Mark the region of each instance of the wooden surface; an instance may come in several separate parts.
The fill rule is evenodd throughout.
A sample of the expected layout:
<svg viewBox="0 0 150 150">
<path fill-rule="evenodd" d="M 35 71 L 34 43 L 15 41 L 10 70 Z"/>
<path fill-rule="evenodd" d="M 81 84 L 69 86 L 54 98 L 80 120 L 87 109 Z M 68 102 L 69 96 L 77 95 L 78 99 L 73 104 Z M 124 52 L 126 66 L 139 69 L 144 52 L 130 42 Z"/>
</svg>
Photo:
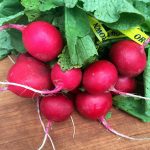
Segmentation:
<svg viewBox="0 0 150 150">
<path fill-rule="evenodd" d="M 34 101 L 21 98 L 8 91 L 0 93 L 0 150 L 36 150 L 41 143 L 43 139 L 44 134 L 42 128 L 40 124 L 36 110 L 36 105 Z M 73 112 L 73 116 L 76 128 L 76 132 L 75 139 L 72 138 L 72 124 L 70 120 L 68 120 L 62 123 L 54 123 L 53 128 L 50 132 L 57 150 L 150 150 L 150 141 L 132 141 L 123 139 L 116 136 L 106 130 L 102 125 L 97 122 L 91 121 L 83 118 L 78 115 L 77 112 Z M 125 113 L 115 109 L 112 109 L 112 118 L 108 120 L 111 126 L 118 131 L 131 136 L 144 137 L 150 137 L 150 123 L 144 123 L 130 116 Z M 8 70 L 12 64 L 8 58 L 0 62 L 0 80 L 2 81 L 6 80 L 6 76 Z M 43 150 L 52 150 L 51 144 L 48 140 Z"/>
</svg>

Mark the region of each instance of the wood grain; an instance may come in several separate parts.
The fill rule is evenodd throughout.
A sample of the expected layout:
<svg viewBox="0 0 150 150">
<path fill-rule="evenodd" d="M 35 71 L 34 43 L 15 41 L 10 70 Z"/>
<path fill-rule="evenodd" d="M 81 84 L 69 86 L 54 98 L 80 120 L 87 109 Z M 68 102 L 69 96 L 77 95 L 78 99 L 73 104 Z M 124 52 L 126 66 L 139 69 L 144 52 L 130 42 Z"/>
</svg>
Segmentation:
<svg viewBox="0 0 150 150">
<path fill-rule="evenodd" d="M 40 124 L 36 110 L 36 105 L 34 101 L 19 97 L 8 91 L 0 93 L 0 150 L 36 150 L 41 143 L 44 135 L 42 128 Z M 88 120 L 83 118 L 79 116 L 77 112 L 74 112 L 73 115 L 76 127 L 76 132 L 75 139 L 72 138 L 73 127 L 70 119 L 62 123 L 54 123 L 50 134 L 52 137 L 57 150 L 150 150 L 150 141 L 132 141 L 120 138 L 107 131 L 100 123 Z M 112 108 L 112 118 L 108 120 L 111 126 L 118 131 L 131 136 L 144 137 L 150 137 L 150 123 L 144 123 L 134 118 L 119 110 Z M 8 58 L 0 62 L 0 80 L 2 81 L 6 80 L 6 76 L 8 71 L 12 64 Z M 52 149 L 51 145 L 48 140 L 43 150 L 50 150 Z"/>
</svg>

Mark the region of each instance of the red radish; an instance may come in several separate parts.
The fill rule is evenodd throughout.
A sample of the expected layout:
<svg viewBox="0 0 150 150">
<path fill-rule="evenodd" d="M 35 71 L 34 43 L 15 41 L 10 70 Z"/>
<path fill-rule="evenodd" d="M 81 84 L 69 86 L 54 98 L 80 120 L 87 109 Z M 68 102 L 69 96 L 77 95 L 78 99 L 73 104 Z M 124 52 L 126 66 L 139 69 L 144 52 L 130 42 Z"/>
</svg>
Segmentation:
<svg viewBox="0 0 150 150">
<path fill-rule="evenodd" d="M 135 91 L 136 87 L 136 82 L 135 78 L 125 77 L 124 76 L 120 76 L 119 75 L 118 80 L 114 87 L 115 89 L 122 92 L 126 92 L 131 93 Z"/>
<path fill-rule="evenodd" d="M 55 95 L 42 98 L 41 103 L 40 101 L 40 105 L 38 101 L 37 100 L 38 104 L 38 109 L 40 108 L 41 113 L 47 118 L 48 122 L 47 128 L 45 130 L 45 127 L 43 128 L 45 132 L 45 136 L 43 140 L 43 142 L 38 150 L 40 150 L 44 147 L 47 137 L 49 138 L 53 147 L 53 150 L 55 150 L 55 147 L 51 138 L 48 133 L 49 127 L 51 126 L 51 122 L 61 122 L 69 118 L 70 117 L 73 122 L 71 115 L 71 114 L 73 111 L 73 104 L 71 100 L 62 94 L 57 94 L 59 95 Z M 40 114 L 39 112 L 39 117 L 42 124 L 43 124 L 42 120 L 41 119 Z M 74 126 L 74 121 L 73 124 Z"/>
<path fill-rule="evenodd" d="M 105 116 L 112 106 L 112 97 L 110 93 L 103 93 L 96 95 L 92 95 L 88 93 L 84 92 L 85 93 L 79 93 L 76 98 L 76 103 L 77 109 L 80 113 L 82 115 L 87 118 L 96 120 L 102 116 Z"/>
<path fill-rule="evenodd" d="M 7 78 L 8 82 L 12 82 L 17 83 L 28 86 L 34 88 L 38 90 L 42 90 L 49 89 L 52 85 L 50 78 L 50 73 L 49 68 L 45 67 L 47 66 L 41 62 L 30 56 L 25 54 L 21 54 L 18 58 L 16 64 L 13 65 L 9 71 L 8 74 Z M 20 96 L 25 97 L 32 98 L 37 95 L 36 93 L 32 91 L 25 88 L 20 87 L 16 86 L 9 85 L 8 87 L 8 91 L 9 90 Z"/>
<path fill-rule="evenodd" d="M 42 98 L 42 99 L 40 103 L 40 110 L 41 112 L 49 121 L 60 122 L 65 120 L 68 119 L 73 111 L 73 105 L 72 101 L 65 96 L 61 94 L 57 95 L 55 95 Z"/>
<path fill-rule="evenodd" d="M 82 77 L 82 73 L 80 69 L 71 69 L 66 71 L 62 71 L 59 65 L 57 64 L 55 64 L 52 69 L 51 72 L 51 76 L 50 78 L 50 74 L 48 74 L 49 76 L 49 81 L 50 79 L 51 78 L 53 83 L 54 83 L 55 87 L 53 90 L 47 90 L 50 88 L 42 88 L 44 87 L 38 88 L 39 87 L 34 88 L 34 84 L 35 85 L 37 84 L 33 82 L 34 80 L 33 78 L 32 85 L 28 84 L 28 86 L 23 80 L 19 79 L 23 82 L 16 82 L 18 81 L 17 79 L 11 80 L 8 82 L 0 82 L 0 84 L 5 85 L 7 85 L 15 87 L 17 90 L 18 86 L 20 90 L 21 87 L 21 89 L 24 88 L 24 91 L 22 91 L 21 96 L 24 93 L 25 89 L 31 92 L 32 92 L 45 95 L 46 94 L 52 94 L 57 93 L 62 90 L 70 91 L 76 89 L 80 84 Z M 5 88 L 1 88 L 0 91 L 4 91 L 6 90 Z M 51 83 L 50 82 L 46 82 L 45 86 L 46 85 Z M 39 74 L 41 72 L 37 66 L 37 70 L 39 70 Z M 28 77 L 24 77 L 28 82 Z M 22 65 L 26 65 L 26 64 L 23 60 L 24 64 Z M 17 62 L 17 64 L 20 64 L 18 61 Z M 20 59 L 21 58 L 17 59 L 20 60 Z M 23 67 L 21 65 L 19 66 Z M 30 80 L 29 80 L 30 82 L 32 81 Z M 40 77 L 40 74 L 39 75 Z M 23 84 L 24 83 L 26 84 Z"/>
<path fill-rule="evenodd" d="M 84 72 L 83 75 L 83 85 L 86 90 L 90 93 L 93 94 L 97 94 L 102 93 L 106 91 L 108 91 L 114 86 L 118 79 L 118 74 L 115 66 L 110 62 L 106 60 L 101 60 L 96 62 L 95 62 L 87 67 Z"/>
<path fill-rule="evenodd" d="M 48 132 L 49 132 L 49 128 L 51 124 L 50 123 L 49 121 L 46 127 L 45 126 L 41 116 L 40 109 L 40 97 L 38 97 L 36 98 L 37 102 L 37 111 L 39 119 L 40 122 L 44 132 L 45 132 L 45 136 L 41 145 L 38 149 L 38 150 L 42 150 L 42 147 L 43 149 L 45 142 L 46 144 L 47 137 L 48 137 L 52 145 L 53 150 L 57 150 L 55 148 L 54 142 L 53 144 L 53 139 L 51 137 Z"/>
<path fill-rule="evenodd" d="M 0 31 L 1 30 L 8 28 L 13 28 L 21 31 L 22 33 L 22 38 L 24 46 L 31 55 L 40 60 L 45 62 L 50 61 L 57 57 L 60 52 L 62 51 L 63 45 L 63 40 L 61 34 L 57 29 L 57 28 L 50 24 L 50 23 L 43 21 L 36 21 L 26 25 L 28 26 L 22 25 L 8 24 L 0 27 Z"/>
<path fill-rule="evenodd" d="M 110 93 L 102 93 L 98 95 L 92 95 L 88 93 L 84 92 L 85 93 L 79 93 L 76 98 L 76 103 L 77 109 L 82 116 L 93 120 L 99 120 L 104 126 L 107 129 L 111 132 L 121 137 L 126 138 L 132 140 L 150 140 L 150 138 L 138 138 L 130 137 L 121 133 L 120 133 L 115 130 L 111 128 L 105 119 L 105 116 L 108 112 L 112 106 L 112 97 Z"/>
<path fill-rule="evenodd" d="M 145 97 L 137 95 L 131 93 L 123 92 L 118 90 L 114 87 L 118 79 L 118 76 L 116 68 L 112 63 L 106 60 L 102 60 L 95 62 L 87 67 L 85 70 L 83 74 L 83 85 L 86 91 L 87 90 L 89 93 L 94 94 L 98 94 L 110 91 L 115 93 L 118 94 L 125 96 L 129 96 L 131 97 L 138 98 L 146 100 L 150 100 L 150 98 Z"/>
<path fill-rule="evenodd" d="M 64 72 L 58 64 L 55 64 L 52 69 L 51 72 L 51 79 L 53 83 L 56 86 L 54 87 L 59 87 L 61 86 L 63 90 L 70 91 L 76 89 L 80 84 L 82 77 L 82 73 L 80 69 L 76 68 L 65 71 Z"/>
<path fill-rule="evenodd" d="M 110 54 L 109 54 L 112 61 L 116 66 L 120 74 L 125 76 L 134 77 L 138 75 L 143 72 L 146 66 L 146 55 L 144 50 L 144 46 L 142 44 L 142 46 L 135 42 L 130 40 L 123 40 L 118 42 L 114 44 L 113 44 L 110 50 Z"/>
</svg>

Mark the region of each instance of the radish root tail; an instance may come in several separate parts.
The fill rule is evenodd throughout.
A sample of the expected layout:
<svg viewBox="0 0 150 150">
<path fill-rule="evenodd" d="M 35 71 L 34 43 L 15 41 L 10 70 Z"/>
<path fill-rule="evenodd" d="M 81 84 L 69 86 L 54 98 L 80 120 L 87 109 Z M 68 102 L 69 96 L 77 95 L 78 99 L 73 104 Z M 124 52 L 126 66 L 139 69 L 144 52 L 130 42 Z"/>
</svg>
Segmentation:
<svg viewBox="0 0 150 150">
<path fill-rule="evenodd" d="M 114 88 L 109 91 L 111 91 L 115 93 L 120 95 L 125 96 L 136 98 L 147 100 L 150 100 L 150 98 L 138 95 L 136 95 L 132 93 L 128 93 L 120 91 Z"/>
<path fill-rule="evenodd" d="M 46 129 L 41 117 L 40 110 L 39 108 L 40 102 L 39 98 L 37 98 L 37 109 L 38 115 L 40 122 L 45 134 L 46 134 Z M 55 146 L 51 137 L 47 132 L 47 135 L 51 143 L 53 150 L 56 150 Z"/>
<path fill-rule="evenodd" d="M 70 117 L 73 127 L 73 136 L 72 134 L 74 140 L 75 137 L 76 131 L 76 129 L 73 117 L 70 115 Z"/>
<path fill-rule="evenodd" d="M 48 120 L 48 122 L 45 130 L 45 135 L 43 141 L 41 145 L 38 149 L 38 150 L 42 150 L 46 142 L 48 136 L 49 128 L 51 124 Z"/>
<path fill-rule="evenodd" d="M 62 90 L 63 86 L 61 84 L 58 86 L 54 88 L 56 89 L 50 90 L 38 90 L 28 86 L 22 84 L 11 82 L 1 82 L 0 80 L 0 84 L 5 85 L 9 85 L 21 87 L 27 89 L 36 93 L 38 93 L 42 95 L 44 95 L 55 94 L 61 90 Z"/>
<path fill-rule="evenodd" d="M 2 87 L 4 88 L 0 88 L 0 92 L 5 91 L 9 90 L 8 89 L 7 87 Z"/>
<path fill-rule="evenodd" d="M 15 64 L 15 62 L 11 56 L 9 54 L 8 56 L 9 60 L 14 64 Z"/>
<path fill-rule="evenodd" d="M 128 136 L 118 132 L 118 131 L 115 130 L 111 128 L 104 117 L 100 117 L 99 120 L 103 125 L 106 129 L 114 134 L 123 138 L 125 138 L 131 140 L 140 140 L 138 141 L 145 140 L 150 140 L 150 138 L 137 138 L 139 137 L 136 138 Z"/>
</svg>

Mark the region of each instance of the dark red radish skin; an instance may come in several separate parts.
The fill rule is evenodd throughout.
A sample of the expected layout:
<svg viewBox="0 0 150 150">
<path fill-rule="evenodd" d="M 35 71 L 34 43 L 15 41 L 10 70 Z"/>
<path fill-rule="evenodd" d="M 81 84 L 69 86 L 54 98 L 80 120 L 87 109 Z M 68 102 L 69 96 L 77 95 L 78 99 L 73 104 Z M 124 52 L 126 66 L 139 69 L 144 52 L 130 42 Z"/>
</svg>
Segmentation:
<svg viewBox="0 0 150 150">
<path fill-rule="evenodd" d="M 37 81 L 38 81 L 38 77 L 42 84 L 42 76 L 44 73 L 45 72 L 41 73 L 43 69 L 40 69 L 37 64 L 35 66 L 34 64 L 36 63 L 32 63 L 32 61 L 28 62 L 25 61 L 24 57 L 20 56 L 17 61 L 17 68 L 15 71 L 16 73 L 23 74 L 23 71 L 21 70 L 25 69 L 26 70 L 25 72 L 26 76 L 23 76 L 23 79 L 21 78 L 15 79 L 15 76 L 12 80 L 12 78 L 6 82 L 0 82 L 0 84 L 9 85 L 10 87 L 12 86 L 16 88 L 21 88 L 21 94 L 19 95 L 24 95 L 25 97 L 29 97 L 23 92 L 26 91 L 28 88 L 28 92 L 34 93 L 35 95 L 35 92 L 39 94 L 46 95 L 56 94 L 57 93 L 62 90 L 69 91 L 76 89 L 80 84 L 82 77 L 82 73 L 80 69 L 71 69 L 63 72 L 58 64 L 54 65 L 54 66 L 51 71 L 51 75 L 50 73 L 50 69 L 48 72 L 49 72 L 45 79 L 43 80 L 44 85 L 41 85 L 41 88 L 39 83 L 34 83 L 34 80 Z M 51 84 L 51 80 L 52 78 L 55 88 L 52 90 L 48 89 L 50 88 L 44 88 L 44 86 L 47 87 L 47 84 Z M 19 70 L 17 73 L 18 66 L 23 68 L 24 69 L 20 69 L 20 73 Z M 35 75 L 35 79 L 33 78 L 32 77 L 32 74 Z M 49 80 L 49 81 L 46 82 L 48 76 Z M 43 63 L 39 61 L 40 63 L 44 65 Z M 14 83 L 18 83 L 20 85 L 18 85 Z M 18 91 L 17 94 L 20 93 L 20 91 Z M 32 67 L 35 68 L 37 69 L 32 69 Z M 29 77 L 26 75 L 30 74 Z M 46 66 L 44 67 L 47 69 L 48 69 Z M 32 78 L 33 80 L 33 83 L 31 80 Z M 32 59 L 36 60 L 38 62 L 35 58 Z M 26 67 L 23 67 L 24 65 Z M 25 81 L 23 81 L 24 78 Z M 4 90 L 2 89 L 0 89 L 0 90 Z M 38 74 L 39 71 L 39 76 Z M 23 90 L 24 88 L 24 91 L 22 91 Z M 29 96 L 30 97 L 31 93 Z M 30 69 L 29 67 L 30 65 Z M 12 70 L 11 72 L 13 72 Z M 38 84 L 39 86 L 37 86 Z M 12 88 L 11 90 L 13 90 Z M 28 64 L 29 63 L 31 64 Z M 36 66 L 37 65 L 37 68 Z"/>
<path fill-rule="evenodd" d="M 54 95 L 42 98 L 41 102 L 40 103 L 40 110 L 41 112 L 45 117 L 46 118 L 50 121 L 59 122 L 64 121 L 69 118 L 71 114 L 73 111 L 73 105 L 72 101 L 65 96 L 61 94 L 57 95 Z"/>
<path fill-rule="evenodd" d="M 51 74 L 51 79 L 53 83 L 55 86 L 56 87 L 62 86 L 62 89 L 68 91 L 74 90 L 75 89 L 79 86 L 82 79 L 82 74 L 81 69 L 75 68 L 69 70 L 63 71 L 60 66 L 61 65 L 56 64 L 52 67 Z"/>
<path fill-rule="evenodd" d="M 144 48 L 144 46 L 142 46 L 135 42 L 130 40 L 122 40 L 112 45 L 109 55 L 111 60 L 116 66 L 118 70 L 121 75 L 131 77 L 135 77 L 139 75 L 139 74 L 143 72 L 146 66 L 146 56 Z"/>
<path fill-rule="evenodd" d="M 101 116 L 105 116 L 110 109 L 111 109 L 112 105 L 112 97 L 110 93 L 102 93 L 97 95 L 93 95 L 86 92 L 82 93 L 79 93 L 76 98 L 76 106 L 79 113 L 83 116 L 89 119 L 96 120 L 100 118 Z"/>
<path fill-rule="evenodd" d="M 99 120 L 100 124 L 101 122 L 105 128 L 114 134 L 121 137 L 131 140 L 150 140 L 150 138 L 137 138 L 128 136 L 124 134 L 120 133 L 112 128 L 111 127 L 107 121 L 106 122 L 105 116 L 110 110 L 112 106 L 112 97 L 110 93 L 104 93 L 97 95 L 92 95 L 88 93 L 84 92 L 85 93 L 79 93 L 76 98 L 76 105 L 78 112 L 84 117 L 93 120 Z"/>
<path fill-rule="evenodd" d="M 49 23 L 42 21 L 35 21 L 37 22 L 33 22 L 30 24 L 23 30 L 22 35 L 23 42 L 25 47 L 31 55 L 40 60 L 45 62 L 50 61 L 57 57 L 60 52 L 62 51 L 63 45 L 63 40 L 60 32 L 54 26 Z"/>
<path fill-rule="evenodd" d="M 16 62 L 11 68 L 8 73 L 8 74 L 7 78 L 8 82 L 20 83 L 18 84 L 26 85 L 35 89 L 40 90 L 46 90 L 51 88 L 52 87 L 52 83 L 49 77 L 50 76 L 50 72 L 49 68 L 47 68 L 45 64 L 30 56 L 26 54 L 21 54 L 18 58 Z M 18 95 L 22 97 L 33 98 L 39 95 L 32 91 L 18 86 L 15 86 L 9 85 L 7 89 Z"/>
<path fill-rule="evenodd" d="M 114 86 L 118 79 L 118 74 L 115 66 L 110 62 L 106 60 L 102 60 L 95 62 L 87 67 L 84 72 L 83 75 L 83 86 L 89 93 L 93 94 L 97 94 L 102 93 L 109 90 L 110 89 Z"/>
<path fill-rule="evenodd" d="M 26 25 L 28 26 L 22 25 L 8 24 L 1 27 L 0 26 L 0 30 L 6 29 L 9 28 L 13 28 L 18 30 L 22 32 L 22 38 L 25 49 L 26 47 L 27 52 L 31 54 L 34 57 L 44 62 L 47 62 L 52 60 L 56 58 L 62 50 L 63 48 L 63 39 L 61 34 L 57 28 L 51 24 L 47 22 L 43 21 L 36 21 Z"/>
<path fill-rule="evenodd" d="M 114 87 L 115 89 L 122 92 L 126 92 L 130 93 L 135 92 L 137 85 L 136 79 L 134 78 L 127 77 L 121 76 L 120 77 L 119 75 L 118 80 Z"/>
</svg>

